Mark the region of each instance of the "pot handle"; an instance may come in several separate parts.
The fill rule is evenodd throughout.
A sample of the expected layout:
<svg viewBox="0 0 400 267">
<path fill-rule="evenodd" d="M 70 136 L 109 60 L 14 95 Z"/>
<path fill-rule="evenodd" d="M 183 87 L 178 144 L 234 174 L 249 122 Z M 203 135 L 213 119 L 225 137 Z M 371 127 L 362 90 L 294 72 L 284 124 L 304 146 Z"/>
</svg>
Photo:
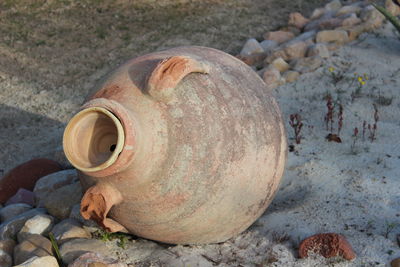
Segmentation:
<svg viewBox="0 0 400 267">
<path fill-rule="evenodd" d="M 209 73 L 210 67 L 205 63 L 186 56 L 174 56 L 165 59 L 158 63 L 156 67 L 150 75 L 147 81 L 147 92 L 153 97 L 158 100 L 169 100 L 173 90 L 184 77 L 191 73 L 201 73 L 205 74 Z"/>
<path fill-rule="evenodd" d="M 110 232 L 128 232 L 126 228 L 117 222 L 112 219 L 106 217 L 110 210 L 112 206 L 116 205 L 122 202 L 122 196 L 120 192 L 113 186 L 109 184 L 105 183 L 98 183 L 87 190 L 84 195 L 81 201 L 81 209 L 80 209 L 82 217 L 87 220 L 91 219 Z"/>
</svg>

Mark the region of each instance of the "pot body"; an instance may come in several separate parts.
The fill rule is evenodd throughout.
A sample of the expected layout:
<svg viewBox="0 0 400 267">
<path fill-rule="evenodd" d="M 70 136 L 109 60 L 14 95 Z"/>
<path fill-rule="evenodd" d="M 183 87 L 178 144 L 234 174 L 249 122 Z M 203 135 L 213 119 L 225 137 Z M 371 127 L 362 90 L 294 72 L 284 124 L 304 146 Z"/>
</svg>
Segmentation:
<svg viewBox="0 0 400 267">
<path fill-rule="evenodd" d="M 81 169 L 80 178 L 86 192 L 81 205 L 83 217 L 94 219 L 111 231 L 126 231 L 145 238 L 173 244 L 194 244 L 222 242 L 247 229 L 265 210 L 273 198 L 283 174 L 287 150 L 286 135 L 279 108 L 274 98 L 263 82 L 252 69 L 232 56 L 214 49 L 202 47 L 180 47 L 146 55 L 130 60 L 108 76 L 101 84 L 90 93 L 83 108 L 100 107 L 110 111 L 122 123 L 125 137 L 118 159 L 109 166 L 96 170 Z"/>
</svg>

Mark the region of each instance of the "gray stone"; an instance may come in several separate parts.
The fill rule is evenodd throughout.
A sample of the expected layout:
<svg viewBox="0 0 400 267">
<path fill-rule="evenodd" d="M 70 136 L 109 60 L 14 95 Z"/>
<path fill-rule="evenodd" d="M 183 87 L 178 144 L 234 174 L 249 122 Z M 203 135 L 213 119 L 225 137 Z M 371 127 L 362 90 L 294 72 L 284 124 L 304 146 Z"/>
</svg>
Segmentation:
<svg viewBox="0 0 400 267">
<path fill-rule="evenodd" d="M 39 214 L 43 214 L 47 211 L 46 210 L 42 208 L 35 208 L 37 209 L 32 209 L 25 212 L 5 222 L 0 225 L 0 240 L 7 239 L 15 239 L 17 234 L 21 229 L 24 225 L 27 220 Z"/>
<path fill-rule="evenodd" d="M 326 12 L 325 8 L 315 8 L 310 17 L 311 20 L 314 20 L 319 18 L 324 15 L 325 11 Z"/>
<path fill-rule="evenodd" d="M 89 252 L 82 255 L 69 265 L 69 267 L 94 267 L 94 263 L 98 265 L 95 266 L 101 267 L 99 266 L 116 267 L 125 267 L 129 266 L 125 263 L 120 262 L 117 260 L 107 257 L 102 256 L 101 254 L 92 252 Z"/>
<path fill-rule="evenodd" d="M 252 38 L 247 40 L 240 53 L 240 55 L 245 56 L 261 53 L 265 52 L 264 51 L 263 47 L 260 44 L 256 39 Z"/>
<path fill-rule="evenodd" d="M 343 6 L 337 11 L 336 16 L 346 15 L 347 14 L 354 13 L 359 14 L 361 12 L 362 8 L 358 5 L 346 5 L 348 6 Z"/>
<path fill-rule="evenodd" d="M 54 218 L 52 216 L 44 214 L 39 214 L 27 220 L 17 236 L 19 242 L 22 242 L 28 235 L 33 234 L 45 235 L 50 231 L 53 226 L 54 222 Z"/>
<path fill-rule="evenodd" d="M 35 256 L 41 257 L 46 256 L 53 256 L 51 241 L 41 235 L 33 234 L 28 236 L 27 236 L 25 240 L 14 248 L 14 264 L 20 264 L 31 258 Z"/>
<path fill-rule="evenodd" d="M 267 53 L 269 52 L 276 48 L 278 45 L 279 44 L 275 41 L 271 40 L 265 40 L 260 43 L 261 47 L 265 50 L 263 51 Z"/>
<path fill-rule="evenodd" d="M 339 0 L 334 0 L 325 5 L 325 9 L 329 11 L 335 11 L 335 12 L 339 10 L 342 6 L 341 1 Z"/>
<path fill-rule="evenodd" d="M 306 56 L 309 57 L 315 56 L 319 56 L 323 58 L 329 58 L 330 56 L 329 50 L 328 49 L 326 45 L 322 43 L 318 43 L 313 45 L 308 48 Z"/>
<path fill-rule="evenodd" d="M 62 244 L 72 239 L 83 238 L 91 238 L 91 236 L 90 232 L 83 228 L 80 222 L 79 222 L 74 219 L 69 218 L 62 221 L 53 227 L 52 232 L 58 244 Z"/>
<path fill-rule="evenodd" d="M 105 242 L 95 239 L 73 239 L 63 244 L 60 248 L 60 252 L 62 260 L 65 264 L 69 264 L 82 255 L 88 252 L 95 252 L 107 256 L 111 255 L 111 251 L 108 248 Z"/>
<path fill-rule="evenodd" d="M 78 181 L 77 172 L 74 168 L 53 173 L 43 177 L 36 182 L 35 187 L 33 191 L 35 193 L 36 201 L 36 206 L 40 207 L 44 207 L 44 200 L 49 194 L 62 187 L 68 185 L 72 184 Z"/>
<path fill-rule="evenodd" d="M 5 250 L 0 249 L 0 267 L 11 267 L 12 265 L 12 259 L 11 255 L 4 251 Z"/>
<path fill-rule="evenodd" d="M 92 220 L 87 220 L 83 218 L 80 212 L 80 204 L 75 204 L 72 208 L 69 218 L 74 219 L 78 221 L 82 224 L 86 226 L 93 227 L 97 227 L 98 225 L 97 223 Z"/>
<path fill-rule="evenodd" d="M 80 203 L 82 196 L 82 189 L 80 183 L 76 181 L 76 183 L 64 186 L 50 193 L 44 200 L 44 205 L 48 211 L 48 213 L 59 219 L 63 219 L 68 218 L 72 208 L 75 204 Z"/>
<path fill-rule="evenodd" d="M 51 256 L 48 256 L 40 257 L 35 256 L 27 260 L 19 265 L 13 266 L 16 267 L 59 267 L 58 263 L 55 257 Z"/>
<path fill-rule="evenodd" d="M 311 72 L 315 70 L 321 66 L 323 61 L 321 57 L 317 56 L 313 56 L 315 57 L 309 57 L 296 60 L 291 63 L 292 67 L 292 69 L 301 73 L 304 73 Z"/>
<path fill-rule="evenodd" d="M 0 222 L 4 222 L 11 219 L 16 216 L 29 210 L 33 207 L 29 205 L 24 203 L 17 203 L 15 204 L 11 204 L 5 207 L 0 210 Z"/>
<path fill-rule="evenodd" d="M 314 40 L 316 35 L 317 31 L 313 30 L 311 31 L 305 32 L 294 38 L 291 42 L 303 41 Z"/>
</svg>

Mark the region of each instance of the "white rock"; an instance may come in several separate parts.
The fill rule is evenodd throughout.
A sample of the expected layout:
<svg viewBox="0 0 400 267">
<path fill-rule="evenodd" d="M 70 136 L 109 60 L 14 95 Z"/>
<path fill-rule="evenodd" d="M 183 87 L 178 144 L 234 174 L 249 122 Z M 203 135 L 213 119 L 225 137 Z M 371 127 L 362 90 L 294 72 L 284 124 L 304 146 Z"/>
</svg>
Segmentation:
<svg viewBox="0 0 400 267">
<path fill-rule="evenodd" d="M 22 242 L 28 235 L 33 234 L 45 235 L 50 231 L 53 226 L 54 222 L 54 218 L 52 216 L 43 214 L 39 214 L 27 220 L 24 225 L 20 232 L 17 234 L 18 242 Z"/>
<path fill-rule="evenodd" d="M 277 47 L 278 45 L 279 44 L 275 41 L 271 40 L 265 40 L 260 43 L 261 46 L 264 50 L 264 52 L 268 52 L 267 53 L 271 51 Z"/>
<path fill-rule="evenodd" d="M 29 210 L 33 207 L 29 205 L 24 203 L 17 203 L 15 204 L 11 204 L 5 207 L 0 210 L 0 222 L 4 222 L 11 219 L 16 216 Z"/>
<path fill-rule="evenodd" d="M 19 232 L 24 225 L 27 220 L 39 214 L 42 214 L 46 212 L 46 210 L 41 208 L 37 208 L 35 209 L 29 210 L 5 222 L 0 225 L 0 240 L 7 239 L 12 239 L 16 238 L 17 233 Z"/>
<path fill-rule="evenodd" d="M 0 249 L 0 267 L 11 267 L 12 265 L 12 257 L 7 253 L 3 250 Z"/>
<path fill-rule="evenodd" d="M 74 219 L 69 218 L 62 221 L 53 227 L 52 232 L 58 244 L 62 244 L 72 239 L 81 238 L 91 238 L 91 236 L 90 232 L 83 228 L 80 222 L 79 222 Z"/>
<path fill-rule="evenodd" d="M 289 65 L 286 61 L 281 58 L 278 58 L 274 60 L 271 64 L 272 65 L 278 70 L 281 72 L 284 72 L 288 70 L 290 66 Z"/>
<path fill-rule="evenodd" d="M 68 169 L 54 173 L 53 173 L 43 177 L 36 182 L 35 187 L 33 191 L 35 193 L 36 201 L 36 206 L 40 207 L 44 206 L 44 200 L 46 196 L 58 189 L 64 186 L 74 183 L 78 181 L 77 172 L 75 169 Z"/>
<path fill-rule="evenodd" d="M 55 257 L 51 256 L 48 256 L 40 257 L 35 256 L 18 265 L 14 266 L 15 267 L 59 267 L 58 263 Z"/>
<path fill-rule="evenodd" d="M 245 56 L 251 55 L 259 53 L 263 53 L 264 51 L 263 47 L 260 44 L 256 39 L 252 38 L 247 40 L 240 53 L 240 55 Z"/>
</svg>

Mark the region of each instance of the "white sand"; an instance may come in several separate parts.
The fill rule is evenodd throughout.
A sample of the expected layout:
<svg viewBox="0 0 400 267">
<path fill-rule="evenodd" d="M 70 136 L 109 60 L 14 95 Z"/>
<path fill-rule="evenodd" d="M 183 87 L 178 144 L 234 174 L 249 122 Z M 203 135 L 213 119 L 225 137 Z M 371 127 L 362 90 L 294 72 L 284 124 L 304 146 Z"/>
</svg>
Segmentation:
<svg viewBox="0 0 400 267">
<path fill-rule="evenodd" d="M 295 146 L 295 152 L 289 152 L 286 171 L 279 191 L 272 204 L 261 218 L 247 231 L 238 237 L 223 244 L 193 247 L 173 246 L 168 248 L 149 241 L 139 240 L 129 244 L 126 250 L 116 248 L 120 258 L 130 263 L 143 259 L 141 267 L 152 261 L 155 266 L 214 266 L 261 266 L 323 266 L 384 266 L 400 255 L 400 249 L 395 237 L 400 231 L 400 136 L 400 40 L 393 32 L 391 26 L 386 25 L 381 34 L 365 34 L 357 41 L 333 53 L 331 59 L 321 68 L 314 72 L 302 76 L 294 83 L 284 85 L 276 89 L 275 93 L 287 123 L 289 143 L 293 143 L 293 132 L 288 123 L 289 114 L 299 112 L 304 122 L 301 144 Z M 68 119 L 77 109 L 82 99 L 72 96 L 61 101 L 54 101 L 51 91 L 41 91 L 38 85 L 23 84 L 18 78 L 8 77 L 6 73 L 0 73 L 0 108 L 1 133 L 0 169 L 6 171 L 17 164 L 36 156 L 49 156 L 60 150 L 62 131 Z M 358 258 L 351 262 L 340 259 L 327 259 L 316 257 L 303 260 L 298 260 L 297 247 L 301 240 L 311 235 L 326 232 L 342 233 L 352 245 Z M 328 92 L 344 105 L 344 125 L 340 135 L 343 143 L 326 142 L 325 137 L 328 133 L 325 128 L 326 103 L 323 99 Z M 373 122 L 373 103 L 377 104 L 380 119 L 378 123 L 377 139 L 373 142 L 361 138 L 362 121 Z M 367 73 L 370 78 L 361 89 L 361 95 L 352 102 L 350 94 L 357 89 L 356 82 L 349 88 L 355 73 Z M 345 78 L 339 82 L 335 88 L 328 70 L 330 66 L 345 73 Z M 351 149 L 353 128 L 358 126 L 360 133 L 355 149 Z M 376 102 L 379 95 L 393 101 L 382 105 Z M 90 77 L 83 88 L 87 89 L 89 84 L 98 78 L 99 72 Z M 18 90 L 22 87 L 37 86 L 29 90 Z M 337 93 L 338 89 L 344 92 Z M 335 129 L 337 120 L 335 116 Z"/>
</svg>

